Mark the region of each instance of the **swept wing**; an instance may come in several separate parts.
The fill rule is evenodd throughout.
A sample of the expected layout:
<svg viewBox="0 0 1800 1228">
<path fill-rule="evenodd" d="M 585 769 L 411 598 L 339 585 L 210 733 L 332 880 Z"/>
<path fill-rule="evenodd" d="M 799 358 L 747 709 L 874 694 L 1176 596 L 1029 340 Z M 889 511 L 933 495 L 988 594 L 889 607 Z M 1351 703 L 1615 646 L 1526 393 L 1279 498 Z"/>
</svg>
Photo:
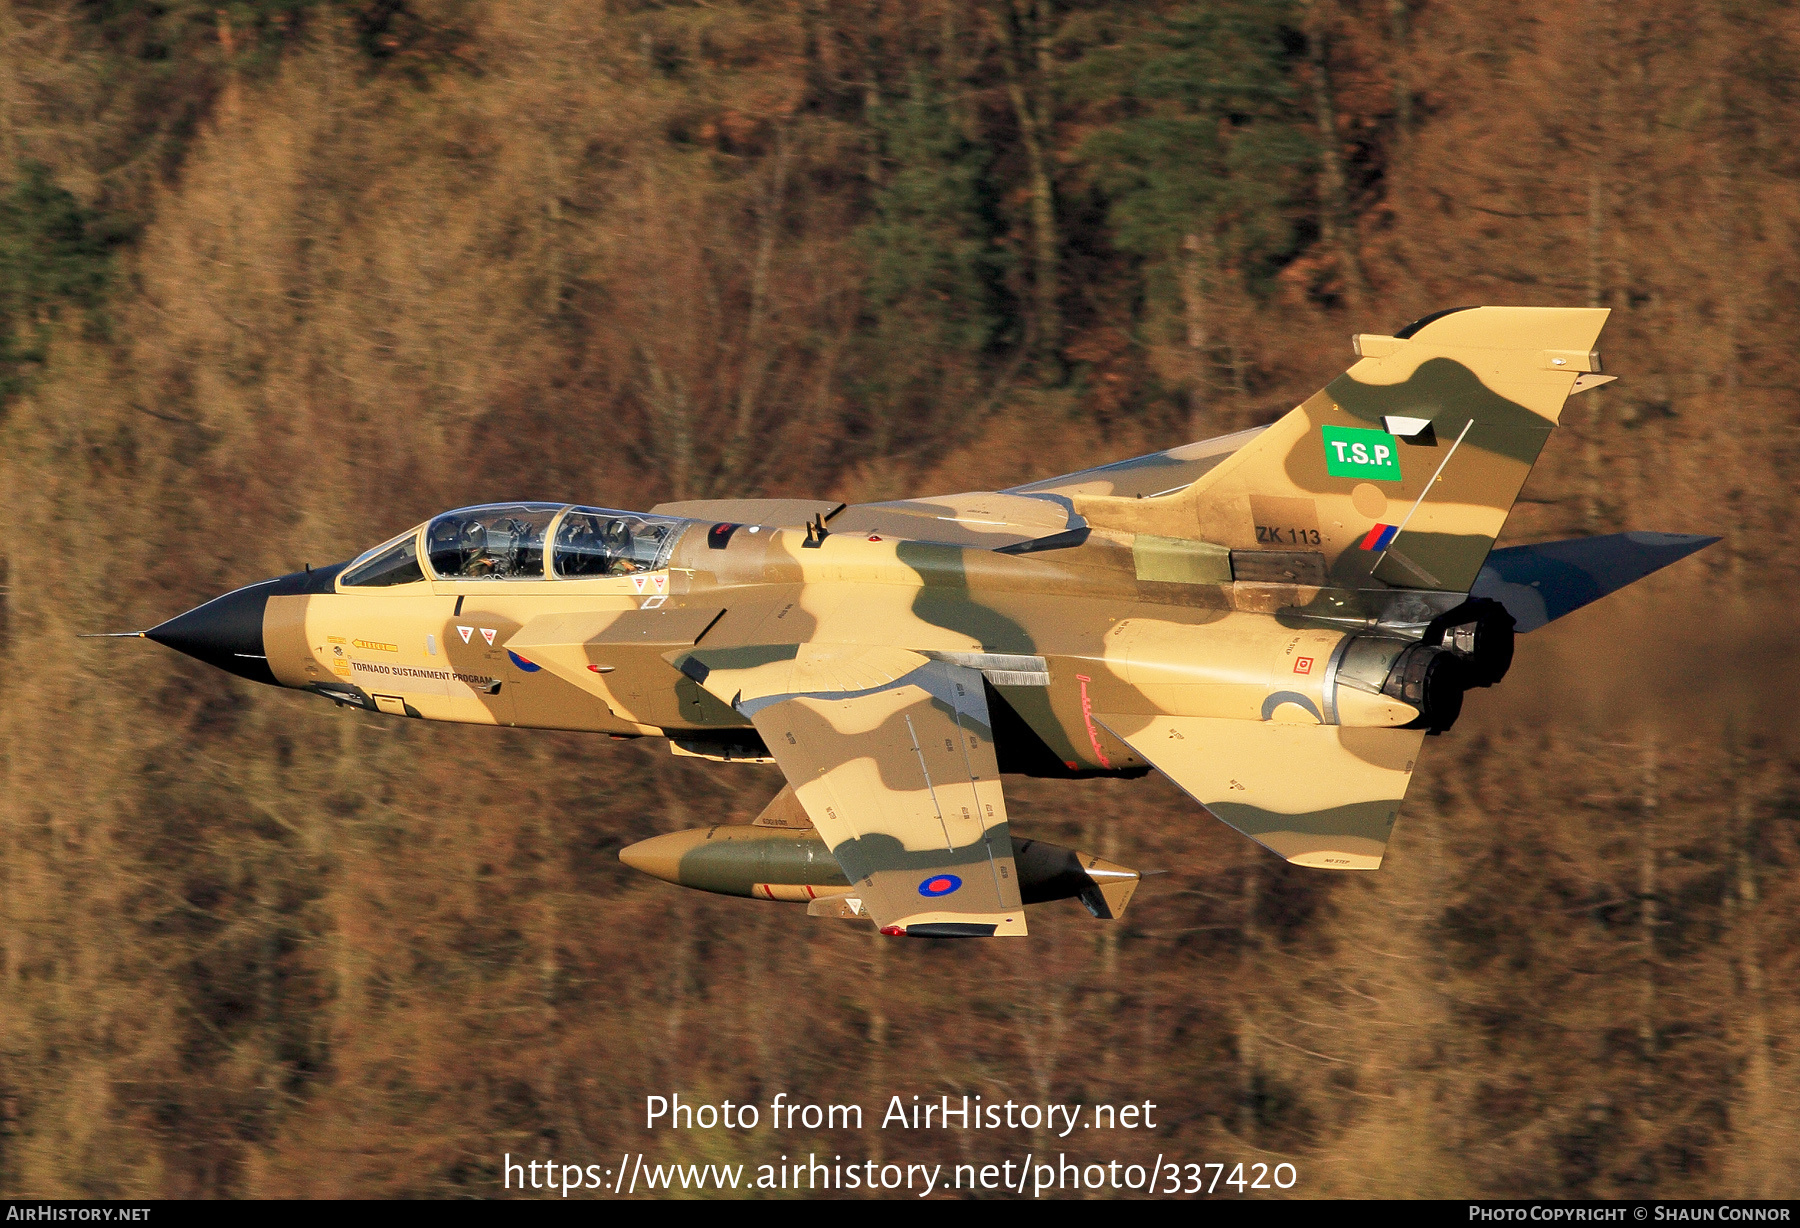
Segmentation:
<svg viewBox="0 0 1800 1228">
<path fill-rule="evenodd" d="M 722 521 L 797 527 L 821 516 L 831 532 L 853 532 L 976 548 L 1018 551 L 1027 545 L 1074 544 L 1086 523 L 1072 511 L 1071 496 L 1100 495 L 1130 498 L 1156 497 L 1178 491 L 1205 475 L 1267 429 L 1260 427 L 1033 482 L 998 492 L 982 491 L 864 504 L 802 499 L 727 499 L 669 502 L 651 509 L 656 513 Z"/>
<path fill-rule="evenodd" d="M 698 650 L 680 657 L 681 670 L 751 720 L 781 767 L 800 804 L 850 880 L 863 908 L 885 932 L 948 937 L 1024 935 L 1027 931 L 981 672 L 900 649 L 809 645 Z"/>
</svg>

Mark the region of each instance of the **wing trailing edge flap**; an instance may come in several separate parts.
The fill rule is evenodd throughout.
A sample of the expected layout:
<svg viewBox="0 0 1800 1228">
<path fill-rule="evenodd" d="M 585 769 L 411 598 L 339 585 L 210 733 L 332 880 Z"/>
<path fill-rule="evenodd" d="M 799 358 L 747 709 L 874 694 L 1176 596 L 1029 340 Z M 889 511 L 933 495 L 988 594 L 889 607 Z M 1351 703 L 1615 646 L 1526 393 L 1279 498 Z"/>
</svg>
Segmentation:
<svg viewBox="0 0 1800 1228">
<path fill-rule="evenodd" d="M 887 934 L 938 937 L 1023 936 L 1027 931 L 982 677 L 978 670 L 895 649 L 792 646 L 776 660 L 733 659 L 734 649 L 692 654 L 681 662 L 684 672 L 751 719 L 783 771 L 799 803 L 842 867 L 862 908 Z"/>
<path fill-rule="evenodd" d="M 1106 715 L 1095 717 L 1216 817 L 1291 862 L 1308 867 L 1347 870 L 1379 868 L 1425 733 L 1421 730 L 1270 723 L 1218 718 Z"/>
</svg>

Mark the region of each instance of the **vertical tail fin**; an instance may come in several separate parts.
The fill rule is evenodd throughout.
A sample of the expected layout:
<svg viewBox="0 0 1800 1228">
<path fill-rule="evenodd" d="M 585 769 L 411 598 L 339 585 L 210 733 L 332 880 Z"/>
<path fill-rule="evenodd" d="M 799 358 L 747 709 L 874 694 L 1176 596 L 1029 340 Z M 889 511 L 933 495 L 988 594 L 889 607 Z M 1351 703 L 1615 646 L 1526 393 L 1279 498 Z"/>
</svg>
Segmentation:
<svg viewBox="0 0 1800 1228">
<path fill-rule="evenodd" d="M 1469 591 L 1550 431 L 1557 425 L 1567 395 L 1599 380 L 1600 359 L 1593 347 L 1609 313 L 1606 309 L 1474 307 L 1429 316 L 1391 337 L 1366 335 L 1356 338 L 1360 362 L 1180 493 L 1145 499 L 1075 496 L 1076 510 L 1094 526 L 1153 536 L 1210 542 L 1237 551 L 1297 551 L 1320 555 L 1330 586 Z"/>
</svg>

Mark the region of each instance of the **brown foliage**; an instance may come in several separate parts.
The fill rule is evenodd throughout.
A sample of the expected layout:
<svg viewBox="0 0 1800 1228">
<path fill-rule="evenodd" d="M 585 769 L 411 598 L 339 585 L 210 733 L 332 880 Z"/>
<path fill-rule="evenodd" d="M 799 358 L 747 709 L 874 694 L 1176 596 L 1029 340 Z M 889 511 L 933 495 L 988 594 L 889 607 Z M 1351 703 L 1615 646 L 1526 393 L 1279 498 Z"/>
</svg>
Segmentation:
<svg viewBox="0 0 1800 1228">
<path fill-rule="evenodd" d="M 0 1193 L 35 1196 L 493 1194 L 502 1155 L 610 1164 L 622 1150 L 704 1162 L 820 1152 L 982 1163 L 1059 1145 L 1047 1136 L 647 1134 L 643 1096 L 862 1103 L 873 1126 L 891 1094 L 1160 1104 L 1159 1130 L 1087 1148 L 1099 1159 L 1292 1160 L 1304 1194 L 1788 1195 L 1794 1191 L 1800 802 L 1791 722 L 1796 248 L 1794 14 L 1778 6 L 1321 5 L 1351 231 L 1368 294 L 1351 316 L 1315 226 L 1273 294 L 1232 291 L 1211 323 L 1217 378 L 1180 355 L 1171 313 L 1106 242 L 1104 210 L 1080 204 L 1078 106 L 1052 125 L 1068 261 L 1058 375 L 1019 363 L 1029 328 L 1002 331 L 992 352 L 944 354 L 941 388 L 874 429 L 858 247 L 872 177 L 865 106 L 927 62 L 953 82 L 957 117 L 1016 190 L 995 200 L 999 245 L 1029 246 L 1031 193 L 991 29 L 972 3 L 637 6 L 503 0 L 378 28 L 316 8 L 274 62 L 147 170 L 118 164 L 136 129 L 71 8 L 0 9 L 5 153 L 44 161 L 78 198 L 140 219 L 100 326 L 61 328 L 40 379 L 5 409 L 0 836 Z M 1120 927 L 1048 905 L 1026 943 L 891 943 L 778 906 L 700 896 L 629 875 L 612 854 L 652 832 L 751 817 L 779 783 L 768 768 L 701 768 L 646 745 L 391 722 L 252 687 L 142 644 L 72 639 L 75 632 L 142 627 L 235 584 L 348 555 L 441 507 L 519 495 L 630 506 L 723 492 L 861 497 L 998 486 L 1187 439 L 1270 417 L 1347 365 L 1345 336 L 1469 301 L 1610 305 L 1609 388 L 1574 401 L 1509 528 L 1515 540 L 1637 527 L 1727 534 L 1710 553 L 1524 642 L 1515 675 L 1429 748 L 1383 871 L 1351 879 L 1286 868 L 1203 815 L 1165 782 L 1008 783 L 1019 829 L 1157 870 Z M 1000 290 L 1024 313 L 1033 285 L 1017 262 Z"/>
</svg>

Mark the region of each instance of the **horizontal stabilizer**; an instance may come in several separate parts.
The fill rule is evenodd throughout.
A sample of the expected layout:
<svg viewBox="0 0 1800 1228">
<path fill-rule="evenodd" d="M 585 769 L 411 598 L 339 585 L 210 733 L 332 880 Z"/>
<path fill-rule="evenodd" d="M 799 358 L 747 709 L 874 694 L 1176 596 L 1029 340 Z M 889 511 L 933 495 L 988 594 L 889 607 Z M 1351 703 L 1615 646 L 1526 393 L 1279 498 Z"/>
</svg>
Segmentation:
<svg viewBox="0 0 1800 1228">
<path fill-rule="evenodd" d="M 1323 869 L 1372 870 L 1379 867 L 1426 732 L 1419 729 L 1358 728 L 1196 717 L 1095 714 L 1094 719 L 1118 736 L 1220 820 L 1294 864 Z"/>
<path fill-rule="evenodd" d="M 1530 632 L 1675 562 L 1720 539 L 1715 536 L 1634 532 L 1505 548 L 1491 551 L 1470 595 L 1500 601 L 1516 621 L 1516 632 Z"/>
<path fill-rule="evenodd" d="M 1023 902 L 1030 904 L 1071 897 L 1078 899 L 1094 918 L 1116 920 L 1121 919 L 1141 879 L 1138 872 L 1088 853 L 1030 839 L 1015 839 L 1013 843 L 1015 863 L 1019 874 Z"/>
</svg>

